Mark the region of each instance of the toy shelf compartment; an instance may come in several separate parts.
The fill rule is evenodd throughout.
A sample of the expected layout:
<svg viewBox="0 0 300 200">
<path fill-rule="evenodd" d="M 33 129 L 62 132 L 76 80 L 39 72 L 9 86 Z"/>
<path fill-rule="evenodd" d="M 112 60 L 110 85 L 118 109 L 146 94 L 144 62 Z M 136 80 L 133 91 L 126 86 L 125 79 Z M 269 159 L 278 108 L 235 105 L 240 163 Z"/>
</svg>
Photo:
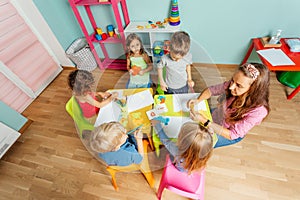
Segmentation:
<svg viewBox="0 0 300 200">
<path fill-rule="evenodd" d="M 125 53 L 125 46 L 124 29 L 130 22 L 127 9 L 126 0 L 110 0 L 103 2 L 99 2 L 99 0 L 68 0 L 75 16 L 82 30 L 82 31 L 86 38 L 91 50 L 100 69 L 104 69 L 109 68 L 117 69 L 126 70 L 126 60 L 124 59 L 117 60 L 110 57 L 107 48 L 105 44 L 122 44 Z M 102 5 L 111 5 L 116 23 L 116 27 L 120 33 L 120 37 L 109 37 L 103 40 L 97 40 L 95 37 L 96 31 L 93 31 L 91 34 L 87 29 L 88 22 L 94 30 L 98 29 L 96 21 L 94 17 L 94 14 L 91 9 L 92 6 L 100 6 Z M 100 58 L 98 53 L 94 45 L 95 44 L 99 44 L 101 49 L 101 53 L 103 54 L 104 58 Z M 82 15 L 84 13 L 87 15 L 89 20 L 83 20 Z M 78 8 L 81 7 L 85 9 L 79 10 Z"/>
<path fill-rule="evenodd" d="M 150 32 L 157 33 L 170 33 L 175 32 L 180 30 L 180 26 L 171 26 L 168 24 L 165 25 L 165 28 L 157 28 L 159 27 L 153 28 L 145 28 L 145 26 L 149 24 L 149 23 L 144 21 L 140 22 L 136 21 L 131 21 L 125 29 L 126 32 L 139 32 L 152 33 Z M 144 28 L 143 29 L 137 28 L 139 26 L 143 26 Z"/>
<path fill-rule="evenodd" d="M 150 24 L 149 23 L 144 21 L 136 21 L 132 22 L 132 20 L 127 26 L 124 31 L 125 37 L 126 37 L 131 33 L 135 33 L 140 36 L 143 42 L 143 44 L 149 56 L 153 56 L 153 55 L 152 51 L 154 42 L 160 40 L 170 39 L 171 35 L 172 34 L 180 30 L 180 26 L 172 26 L 168 24 L 166 24 L 164 28 L 158 28 L 160 27 L 152 28 L 146 28 L 146 25 Z M 139 28 L 137 27 L 142 27 L 141 26 L 145 28 Z M 147 39 L 144 38 L 146 37 Z"/>
<path fill-rule="evenodd" d="M 92 42 L 97 43 L 111 43 L 109 44 L 113 43 L 111 44 L 118 43 L 122 43 L 123 41 L 122 39 L 114 37 L 107 37 L 107 39 L 103 40 L 97 40 L 95 37 L 96 33 L 94 33 L 89 36 Z"/>
</svg>

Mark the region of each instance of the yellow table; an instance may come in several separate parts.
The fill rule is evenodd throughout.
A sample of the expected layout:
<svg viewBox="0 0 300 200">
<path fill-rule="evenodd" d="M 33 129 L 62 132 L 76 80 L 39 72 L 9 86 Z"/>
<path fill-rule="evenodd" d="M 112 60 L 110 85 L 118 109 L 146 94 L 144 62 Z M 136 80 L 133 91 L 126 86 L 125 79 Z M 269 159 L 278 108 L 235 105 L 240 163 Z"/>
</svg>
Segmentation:
<svg viewBox="0 0 300 200">
<path fill-rule="evenodd" d="M 122 117 L 120 118 L 119 122 L 124 125 L 124 126 L 128 131 L 133 129 L 141 125 L 142 125 L 142 132 L 146 134 L 148 138 L 150 145 L 151 149 L 153 149 L 154 148 L 153 143 L 151 137 L 151 124 L 147 116 L 146 111 L 151 110 L 153 105 L 152 104 L 150 105 L 142 108 L 129 113 L 128 114 L 127 110 L 122 110 L 121 108 L 122 113 Z M 147 90 L 149 90 L 153 96 L 153 92 L 152 88 L 138 88 L 136 89 L 112 89 L 107 92 L 116 92 L 120 91 L 122 93 L 123 97 L 138 93 Z"/>
<path fill-rule="evenodd" d="M 182 110 L 178 111 L 174 111 L 174 104 L 173 99 L 175 98 L 179 100 L 181 95 L 185 95 L 185 96 L 190 95 L 192 94 L 167 94 L 168 95 L 155 95 L 154 98 L 154 107 L 157 105 L 162 103 L 162 98 L 164 102 L 168 110 L 169 111 L 160 114 L 160 116 L 165 117 L 163 118 L 172 117 L 189 117 L 190 115 L 188 111 L 184 111 Z M 159 146 L 162 145 L 162 144 L 158 136 L 155 131 L 155 129 L 153 129 L 153 132 L 152 137 L 154 146 L 157 156 L 159 156 L 160 151 Z M 204 102 L 206 106 L 206 110 L 204 111 L 205 110 L 200 111 L 205 114 L 207 118 L 211 120 L 212 122 L 212 117 L 210 111 L 208 103 L 205 99 Z M 213 145 L 215 145 L 218 139 L 217 138 L 216 134 L 214 132 L 213 137 L 213 141 L 214 141 Z M 174 141 L 178 140 L 177 139 L 177 137 L 173 137 L 175 138 L 170 138 Z M 193 93 L 192 95 L 199 96 L 199 93 Z M 187 102 L 182 102 L 185 103 Z"/>
</svg>

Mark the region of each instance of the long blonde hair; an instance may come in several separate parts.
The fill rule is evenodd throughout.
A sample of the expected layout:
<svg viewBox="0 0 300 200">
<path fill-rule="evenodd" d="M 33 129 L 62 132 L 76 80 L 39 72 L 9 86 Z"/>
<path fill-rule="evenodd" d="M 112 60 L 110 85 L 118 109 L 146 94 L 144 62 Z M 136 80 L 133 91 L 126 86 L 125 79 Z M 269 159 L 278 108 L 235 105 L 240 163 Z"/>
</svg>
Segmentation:
<svg viewBox="0 0 300 200">
<path fill-rule="evenodd" d="M 186 122 L 181 128 L 178 138 L 177 144 L 178 146 L 178 152 L 179 156 L 178 159 L 184 159 L 184 168 L 190 173 L 195 170 L 201 169 L 205 167 L 208 160 L 212 156 L 213 142 L 212 135 L 208 129 L 197 123 L 193 122 Z"/>
</svg>

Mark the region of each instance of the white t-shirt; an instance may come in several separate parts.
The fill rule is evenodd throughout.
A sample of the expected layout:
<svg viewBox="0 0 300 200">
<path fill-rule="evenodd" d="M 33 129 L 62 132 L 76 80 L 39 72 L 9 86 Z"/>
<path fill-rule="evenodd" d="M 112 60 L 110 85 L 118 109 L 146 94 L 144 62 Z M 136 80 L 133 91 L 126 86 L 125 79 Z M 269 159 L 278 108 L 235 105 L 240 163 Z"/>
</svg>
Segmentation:
<svg viewBox="0 0 300 200">
<path fill-rule="evenodd" d="M 165 81 L 168 87 L 174 89 L 178 89 L 184 87 L 187 83 L 187 77 L 186 66 L 192 64 L 192 55 L 190 52 L 181 59 L 177 61 L 172 60 L 169 54 L 167 55 L 162 56 L 161 60 L 156 67 L 161 68 L 166 67 L 166 77 Z"/>
</svg>

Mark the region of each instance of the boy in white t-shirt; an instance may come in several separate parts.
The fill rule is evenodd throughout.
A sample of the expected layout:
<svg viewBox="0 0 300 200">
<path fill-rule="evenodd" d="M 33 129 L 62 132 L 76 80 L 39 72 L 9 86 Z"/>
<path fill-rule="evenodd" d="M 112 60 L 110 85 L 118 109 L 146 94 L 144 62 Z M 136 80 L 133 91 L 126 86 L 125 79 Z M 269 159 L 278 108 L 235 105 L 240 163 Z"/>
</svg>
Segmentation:
<svg viewBox="0 0 300 200">
<path fill-rule="evenodd" d="M 158 72 L 158 76 L 160 83 L 161 88 L 165 94 L 171 94 L 188 93 L 189 87 L 194 87 L 194 82 L 192 79 L 191 72 L 192 56 L 189 52 L 190 46 L 190 38 L 187 32 L 182 31 L 178 31 L 173 34 L 170 41 L 170 54 L 162 56 L 161 61 L 157 64 Z M 166 77 L 164 81 L 163 74 L 163 68 L 166 67 Z"/>
</svg>

